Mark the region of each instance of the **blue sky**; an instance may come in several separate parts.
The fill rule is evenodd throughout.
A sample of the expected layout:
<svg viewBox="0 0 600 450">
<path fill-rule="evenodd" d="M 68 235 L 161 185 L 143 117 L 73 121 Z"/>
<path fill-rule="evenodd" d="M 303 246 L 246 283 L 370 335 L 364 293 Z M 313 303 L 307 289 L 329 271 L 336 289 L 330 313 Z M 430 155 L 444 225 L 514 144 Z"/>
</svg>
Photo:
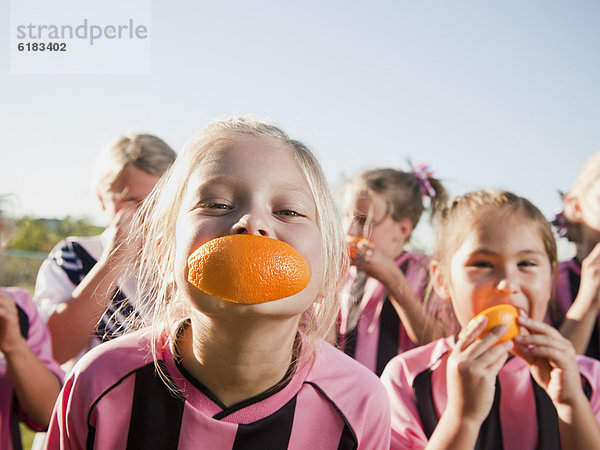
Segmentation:
<svg viewBox="0 0 600 450">
<path fill-rule="evenodd" d="M 213 118 L 243 114 L 269 119 L 306 143 L 318 154 L 332 187 L 361 168 L 388 166 L 406 169 L 406 160 L 428 163 L 454 194 L 484 187 L 508 188 L 534 201 L 549 218 L 561 207 L 556 190 L 569 188 L 583 162 L 600 148 L 600 3 L 591 0 L 575 2 L 550 1 L 347 1 L 151 2 L 151 42 L 152 72 L 140 75 L 22 75 L 9 73 L 8 0 L 0 0 L 0 44 L 4 57 L 0 59 L 0 144 L 4 161 L 0 192 L 16 194 L 16 213 L 45 217 L 86 216 L 101 224 L 106 223 L 88 186 L 94 158 L 113 138 L 128 131 L 157 133 L 178 151 L 188 137 Z"/>
</svg>

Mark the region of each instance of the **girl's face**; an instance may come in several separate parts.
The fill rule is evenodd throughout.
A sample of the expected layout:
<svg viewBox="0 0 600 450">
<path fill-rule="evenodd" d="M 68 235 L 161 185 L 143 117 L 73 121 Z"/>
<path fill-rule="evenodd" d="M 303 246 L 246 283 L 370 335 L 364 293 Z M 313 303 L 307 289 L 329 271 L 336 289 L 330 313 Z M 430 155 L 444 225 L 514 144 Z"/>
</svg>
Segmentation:
<svg viewBox="0 0 600 450">
<path fill-rule="evenodd" d="M 255 311 L 265 314 L 281 314 L 289 316 L 301 314 L 309 307 L 318 295 L 322 282 L 321 235 L 317 222 L 317 212 L 311 191 L 290 150 L 282 150 L 269 141 L 253 138 L 248 138 L 227 149 L 214 150 L 199 166 L 191 176 L 176 223 L 175 281 L 178 287 L 200 311 L 207 313 Z M 187 280 L 187 260 L 190 254 L 207 241 L 223 236 L 239 233 L 259 235 L 287 242 L 300 252 L 310 265 L 311 279 L 308 286 L 301 292 L 289 298 L 256 305 L 243 305 L 229 302 L 211 296 L 192 286 Z"/>
<path fill-rule="evenodd" d="M 387 211 L 387 204 L 384 196 L 380 194 L 374 193 L 368 197 L 358 192 L 350 190 L 344 196 L 344 223 L 346 234 L 350 236 L 364 237 L 373 243 L 376 247 L 392 257 L 397 257 L 402 251 L 407 237 L 403 231 L 400 223 L 392 219 Z"/>
<path fill-rule="evenodd" d="M 159 180 L 159 177 L 148 173 L 129 164 L 124 170 L 120 178 L 114 187 L 115 191 L 107 192 L 100 194 L 100 198 L 103 210 L 105 210 L 111 220 L 120 210 L 128 208 L 135 208 L 147 197 Z"/>
<path fill-rule="evenodd" d="M 552 268 L 541 236 L 535 224 L 530 221 L 518 218 L 502 220 L 498 217 L 487 217 L 482 225 L 468 234 L 450 261 L 449 273 L 437 278 L 435 268 L 433 273 L 437 291 L 443 298 L 452 299 L 454 309 L 460 324 L 464 326 L 477 314 L 488 307 L 500 304 L 511 304 L 531 318 L 539 321 L 544 319 L 552 290 Z"/>
</svg>

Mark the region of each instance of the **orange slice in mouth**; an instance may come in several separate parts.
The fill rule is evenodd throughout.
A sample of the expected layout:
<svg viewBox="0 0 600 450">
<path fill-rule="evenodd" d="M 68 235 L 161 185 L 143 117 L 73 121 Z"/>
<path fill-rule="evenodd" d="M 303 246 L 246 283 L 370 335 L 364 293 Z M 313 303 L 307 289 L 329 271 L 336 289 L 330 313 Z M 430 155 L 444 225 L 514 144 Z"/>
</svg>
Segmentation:
<svg viewBox="0 0 600 450">
<path fill-rule="evenodd" d="M 261 236 L 240 234 L 220 237 L 206 242 L 191 254 L 188 259 L 188 281 L 197 288 L 213 296 L 236 303 L 255 304 L 277 300 L 295 295 L 305 289 L 310 280 L 310 268 L 308 263 L 294 247 L 282 241 Z"/>
</svg>

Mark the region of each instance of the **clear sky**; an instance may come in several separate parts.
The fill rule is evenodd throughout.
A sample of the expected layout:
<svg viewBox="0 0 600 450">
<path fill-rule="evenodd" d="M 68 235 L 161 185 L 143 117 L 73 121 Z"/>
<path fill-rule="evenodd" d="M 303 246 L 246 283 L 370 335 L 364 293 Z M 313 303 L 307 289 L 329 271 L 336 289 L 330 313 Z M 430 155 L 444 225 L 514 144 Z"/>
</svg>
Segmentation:
<svg viewBox="0 0 600 450">
<path fill-rule="evenodd" d="M 505 187 L 529 198 L 550 218 L 560 207 L 557 189 L 568 190 L 582 163 L 600 148 L 600 2 L 589 0 L 570 2 L 552 0 L 466 1 L 252 1 L 151 2 L 151 74 L 21 75 L 9 72 L 9 0 L 0 0 L 0 49 L 0 143 L 3 159 L 0 192 L 16 194 L 16 213 L 40 217 L 87 216 L 99 224 L 106 224 L 89 186 L 95 155 L 115 137 L 126 132 L 148 132 L 159 135 L 178 151 L 188 137 L 213 118 L 243 114 L 269 119 L 306 143 L 318 154 L 331 185 L 363 168 L 382 166 L 406 168 L 406 160 L 428 163 L 454 194 L 484 187 Z"/>
</svg>

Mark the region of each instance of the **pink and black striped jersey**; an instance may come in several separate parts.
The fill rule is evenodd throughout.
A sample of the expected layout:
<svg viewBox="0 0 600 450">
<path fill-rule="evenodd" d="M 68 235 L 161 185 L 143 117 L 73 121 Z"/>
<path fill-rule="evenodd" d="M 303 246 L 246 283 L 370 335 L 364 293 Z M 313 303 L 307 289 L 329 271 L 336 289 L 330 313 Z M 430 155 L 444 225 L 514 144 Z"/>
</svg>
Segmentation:
<svg viewBox="0 0 600 450">
<path fill-rule="evenodd" d="M 121 337 L 95 348 L 80 361 L 67 381 L 57 403 L 48 436 L 48 449 L 194 449 L 202 448 L 218 450 L 247 449 L 384 449 L 389 447 L 390 433 L 389 404 L 385 390 L 375 375 L 324 341 L 320 344 L 315 357 L 299 365 L 290 381 L 274 392 L 266 393 L 229 407 L 225 406 L 207 389 L 191 376 L 175 361 L 170 344 L 162 346 L 159 360 L 177 389 L 179 396 L 175 395 L 157 375 L 149 352 L 150 332 L 146 330 Z"/>
<path fill-rule="evenodd" d="M 417 346 L 409 337 L 394 307 L 389 299 L 384 285 L 375 278 L 369 277 L 366 282 L 360 304 L 360 315 L 357 325 L 351 330 L 348 325 L 349 304 L 350 300 L 348 296 L 357 268 L 353 266 L 345 289 L 340 317 L 339 333 L 339 345 L 343 351 L 357 360 L 380 376 L 388 361 L 395 356 Z M 430 259 L 427 255 L 405 252 L 395 262 L 401 270 L 416 296 L 423 301 L 425 289 L 429 278 L 429 265 Z M 447 334 L 458 332 L 460 328 L 455 318 L 451 303 L 442 300 L 433 292 L 427 301 L 427 308 L 431 315 L 442 321 L 446 327 Z"/>
<path fill-rule="evenodd" d="M 560 321 L 564 318 L 569 310 L 578 294 L 581 278 L 581 264 L 576 258 L 559 263 L 558 280 L 554 298 L 556 302 Z M 587 356 L 600 360 L 600 334 L 599 330 L 600 320 L 600 315 L 594 326 L 585 354 Z M 549 314 L 547 322 L 553 324 L 557 329 L 561 325 Z"/>
<path fill-rule="evenodd" d="M 446 406 L 447 399 L 446 382 L 447 359 L 454 346 L 454 337 L 448 337 L 406 352 L 390 361 L 381 377 L 390 397 L 392 428 L 392 438 L 391 449 L 424 448 Z M 500 371 L 497 379 L 494 403 L 488 416 L 481 427 L 476 449 L 496 448 L 515 449 L 551 449 L 560 443 L 559 428 L 556 410 L 552 402 L 543 389 L 537 385 L 531 376 L 528 367 L 521 358 L 511 357 Z M 600 361 L 578 355 L 577 360 L 584 390 L 590 401 L 596 419 L 600 424 Z"/>
</svg>

